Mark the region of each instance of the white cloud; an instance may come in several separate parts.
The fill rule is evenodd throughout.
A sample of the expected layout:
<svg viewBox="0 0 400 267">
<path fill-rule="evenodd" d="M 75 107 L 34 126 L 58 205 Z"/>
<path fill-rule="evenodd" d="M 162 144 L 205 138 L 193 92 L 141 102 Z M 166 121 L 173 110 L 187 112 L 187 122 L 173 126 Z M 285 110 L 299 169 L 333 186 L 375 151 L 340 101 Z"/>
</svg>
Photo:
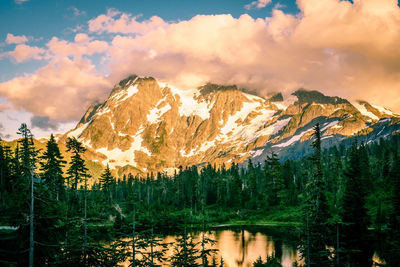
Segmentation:
<svg viewBox="0 0 400 267">
<path fill-rule="evenodd" d="M 261 9 L 265 7 L 270 3 L 273 1 L 271 0 L 258 0 L 251 2 L 251 3 L 244 6 L 244 8 L 248 10 L 255 9 Z"/>
<path fill-rule="evenodd" d="M 5 43 L 6 42 L 8 44 L 20 44 L 28 42 L 28 38 L 24 35 L 19 36 L 8 33 L 6 37 Z"/>
<path fill-rule="evenodd" d="M 143 34 L 154 29 L 167 27 L 165 26 L 169 25 L 161 18 L 157 16 L 152 16 L 150 19 L 139 22 L 138 19 L 142 15 L 135 16 L 125 13 L 121 13 L 118 11 L 113 9 L 109 9 L 107 13 L 99 16 L 89 21 L 89 31 L 93 32 L 100 33 L 100 34 L 105 32 L 110 33 L 122 33 L 127 34 L 131 33 L 138 34 L 136 33 Z"/>
<path fill-rule="evenodd" d="M 96 101 L 103 100 L 108 93 L 111 85 L 101 74 L 96 71 L 95 66 L 91 64 L 88 60 L 79 59 L 71 60 L 67 58 L 53 60 L 46 66 L 40 69 L 34 74 L 18 77 L 6 82 L 0 84 L 0 95 L 6 97 L 15 107 L 20 108 L 32 113 L 37 116 L 47 116 L 51 119 L 64 120 L 76 120 L 80 118 L 88 106 Z"/>
<path fill-rule="evenodd" d="M 23 44 L 18 44 L 13 51 L 5 52 L 1 54 L 0 55 L 0 59 L 3 57 L 8 57 L 14 60 L 18 63 L 34 59 L 35 60 L 39 60 L 43 59 L 46 50 L 42 48 L 27 45 Z"/>
<path fill-rule="evenodd" d="M 61 58 L 69 56 L 80 57 L 84 55 L 90 55 L 102 53 L 106 52 L 108 48 L 108 43 L 104 41 L 95 40 L 90 42 L 91 39 L 86 34 L 80 33 L 75 35 L 75 39 L 74 42 L 71 42 L 54 37 L 46 44 L 48 49 L 48 54 L 52 57 Z"/>
</svg>

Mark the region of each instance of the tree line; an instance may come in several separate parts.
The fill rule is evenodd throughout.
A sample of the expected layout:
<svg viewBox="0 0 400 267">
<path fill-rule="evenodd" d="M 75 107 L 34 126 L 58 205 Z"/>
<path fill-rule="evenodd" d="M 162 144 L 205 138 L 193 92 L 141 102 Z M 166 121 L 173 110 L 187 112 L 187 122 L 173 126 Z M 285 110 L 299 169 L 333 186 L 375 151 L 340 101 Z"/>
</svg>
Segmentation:
<svg viewBox="0 0 400 267">
<path fill-rule="evenodd" d="M 162 172 L 136 176 L 128 175 L 117 180 L 107 165 L 97 183 L 88 183 L 91 178 L 82 155 L 86 152 L 84 147 L 76 138 L 68 138 L 66 146 L 72 157 L 66 162 L 52 134 L 44 150 L 37 151 L 30 131 L 24 123 L 19 130 L 20 138 L 14 150 L 0 142 L 0 195 L 1 225 L 16 226 L 15 231 L 6 231 L 0 235 L 0 260 L 4 263 L 27 265 L 32 261 L 36 265 L 62 265 L 73 264 L 85 266 L 111 266 L 128 260 L 132 266 L 156 266 L 165 262 L 177 266 L 219 266 L 224 264 L 216 261 L 217 251 L 212 248 L 213 240 L 202 234 L 199 242 L 194 240 L 192 232 L 196 230 L 206 234 L 208 225 L 227 222 L 267 220 L 300 222 L 298 243 L 304 266 L 371 266 L 373 253 L 377 254 L 387 266 L 400 266 L 400 139 L 398 135 L 369 144 L 355 143 L 350 147 L 335 146 L 325 150 L 321 150 L 321 133 L 318 125 L 314 128 L 313 145 L 313 154 L 298 160 L 281 161 L 273 151 L 264 162 L 252 162 L 250 158 L 246 164 L 231 163 L 229 167 L 209 164 L 180 168 L 171 176 Z M 167 233 L 180 233 L 179 237 L 174 244 L 163 244 L 159 235 Z M 166 246 L 172 246 L 174 253 L 170 258 L 165 257 Z M 269 266 L 260 259 L 257 266 Z"/>
</svg>

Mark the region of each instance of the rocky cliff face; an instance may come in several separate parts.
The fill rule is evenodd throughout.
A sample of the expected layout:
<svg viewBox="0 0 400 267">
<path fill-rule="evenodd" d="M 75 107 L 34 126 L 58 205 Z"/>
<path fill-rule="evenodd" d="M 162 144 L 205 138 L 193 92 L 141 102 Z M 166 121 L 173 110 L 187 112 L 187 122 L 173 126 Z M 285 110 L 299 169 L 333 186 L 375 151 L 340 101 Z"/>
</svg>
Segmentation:
<svg viewBox="0 0 400 267">
<path fill-rule="evenodd" d="M 243 162 L 250 157 L 261 161 L 271 150 L 284 154 L 286 150 L 310 138 L 312 129 L 316 122 L 320 122 L 323 132 L 324 138 L 343 138 L 378 130 L 371 127 L 375 125 L 399 125 L 394 121 L 399 117 L 388 110 L 362 102 L 352 103 L 338 97 L 328 97 L 316 91 L 298 90 L 285 99 L 280 93 L 266 99 L 253 95 L 244 93 L 235 86 L 224 86 L 209 84 L 193 90 L 181 90 L 160 82 L 152 78 L 143 78 L 131 76 L 115 86 L 107 100 L 103 103 L 91 106 L 76 127 L 59 139 L 63 143 L 68 136 L 75 136 L 88 148 L 87 157 L 93 164 L 104 165 L 108 164 L 120 175 L 127 173 L 142 173 L 166 170 L 170 171 L 181 166 L 195 165 L 209 162 L 218 164 L 234 162 Z"/>
</svg>

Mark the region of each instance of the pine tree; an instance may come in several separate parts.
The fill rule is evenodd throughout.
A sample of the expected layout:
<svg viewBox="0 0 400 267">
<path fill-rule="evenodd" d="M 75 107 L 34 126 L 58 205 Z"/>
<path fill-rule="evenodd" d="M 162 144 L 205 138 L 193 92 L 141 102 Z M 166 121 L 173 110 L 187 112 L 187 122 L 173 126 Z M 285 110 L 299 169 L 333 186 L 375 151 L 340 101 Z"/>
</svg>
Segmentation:
<svg viewBox="0 0 400 267">
<path fill-rule="evenodd" d="M 108 194 L 109 202 L 111 206 L 112 203 L 112 194 L 111 187 L 112 185 L 115 181 L 114 177 L 112 175 L 108 163 L 106 168 L 99 179 L 101 189 Z"/>
<path fill-rule="evenodd" d="M 46 150 L 40 158 L 42 160 L 40 163 L 40 171 L 42 171 L 41 177 L 45 182 L 52 192 L 56 192 L 56 198 L 59 199 L 59 195 L 61 191 L 64 187 L 64 180 L 62 168 L 63 168 L 66 161 L 64 161 L 60 151 L 58 145 L 55 140 L 53 134 L 51 134 L 50 138 L 46 145 Z"/>
<path fill-rule="evenodd" d="M 264 170 L 267 180 L 267 194 L 268 204 L 272 206 L 279 205 L 283 200 L 285 196 L 285 188 L 284 181 L 282 175 L 282 168 L 278 158 L 276 154 L 272 152 L 271 156 L 268 156 L 264 166 L 265 170 Z"/>
<path fill-rule="evenodd" d="M 21 159 L 22 179 L 22 187 L 28 194 L 25 195 L 30 196 L 29 219 L 30 226 L 29 233 L 29 266 L 33 266 L 34 262 L 34 246 L 35 248 L 34 239 L 34 172 L 36 161 L 37 152 L 35 149 L 33 142 L 33 135 L 24 122 L 18 130 L 17 134 L 21 135 L 22 138 L 18 141 L 21 145 L 19 152 L 19 158 Z"/>
<path fill-rule="evenodd" d="M 365 200 L 366 194 L 362 176 L 363 172 L 361 168 L 361 164 L 359 150 L 356 143 L 351 148 L 349 159 L 348 166 L 345 172 L 345 189 L 343 197 L 342 211 L 342 222 L 343 220 L 341 243 L 345 254 L 341 258 L 345 262 L 351 266 L 368 266 L 372 265 L 370 252 L 368 246 L 370 241 L 368 231 L 369 219 L 365 205 L 366 201 Z"/>
<path fill-rule="evenodd" d="M 85 165 L 85 163 L 81 155 L 87 150 L 82 145 L 82 143 L 78 141 L 75 137 L 69 137 L 66 144 L 67 148 L 67 151 L 73 154 L 71 158 L 70 166 L 67 171 L 68 176 L 67 183 L 76 193 L 77 191 L 79 181 L 80 182 L 88 177 L 88 170 Z"/>
<path fill-rule="evenodd" d="M 254 263 L 253 261 L 253 267 L 282 267 L 282 264 L 281 264 L 279 259 L 273 255 L 269 256 L 267 256 L 265 263 L 260 256 Z"/>
<path fill-rule="evenodd" d="M 201 266 L 197 262 L 201 257 L 198 247 L 198 242 L 195 242 L 192 235 L 187 233 L 185 226 L 185 231 L 183 235 L 176 239 L 173 249 L 173 254 L 170 259 L 170 262 L 175 266 L 179 267 L 183 267 L 192 266 L 190 267 Z"/>
<path fill-rule="evenodd" d="M 136 235 L 135 244 L 135 254 L 140 256 L 134 261 L 137 266 L 161 266 L 166 260 L 165 254 L 167 250 L 168 244 L 162 242 L 162 240 L 154 235 L 154 230 L 152 227 L 150 230 L 141 232 L 140 236 Z"/>
<path fill-rule="evenodd" d="M 17 141 L 20 145 L 18 152 L 18 156 L 21 162 L 22 170 L 24 177 L 26 177 L 27 181 L 29 181 L 31 176 L 32 170 L 36 169 L 35 168 L 37 153 L 38 153 L 35 149 L 33 141 L 33 135 L 30 130 L 24 122 L 18 130 L 17 134 L 21 135 L 21 139 Z"/>
<path fill-rule="evenodd" d="M 328 204 L 325 195 L 325 185 L 323 177 L 321 159 L 321 133 L 318 123 L 314 128 L 313 141 L 312 145 L 314 152 L 311 158 L 312 168 L 309 180 L 306 189 L 306 201 L 303 209 L 305 220 L 303 223 L 303 236 L 301 248 L 301 252 L 307 266 L 329 266 L 329 261 L 328 259 L 329 253 L 326 248 L 327 242 L 327 237 L 329 233 L 329 229 L 327 225 L 328 217 Z"/>
<path fill-rule="evenodd" d="M 389 225 L 390 229 L 389 230 L 388 237 L 386 238 L 387 242 L 386 241 L 387 245 L 385 253 L 385 259 L 388 266 L 392 267 L 396 266 L 400 266 L 400 158 L 396 153 L 395 155 L 390 175 L 391 179 L 391 184 L 393 188 L 391 194 L 392 209 L 391 211 Z"/>
</svg>

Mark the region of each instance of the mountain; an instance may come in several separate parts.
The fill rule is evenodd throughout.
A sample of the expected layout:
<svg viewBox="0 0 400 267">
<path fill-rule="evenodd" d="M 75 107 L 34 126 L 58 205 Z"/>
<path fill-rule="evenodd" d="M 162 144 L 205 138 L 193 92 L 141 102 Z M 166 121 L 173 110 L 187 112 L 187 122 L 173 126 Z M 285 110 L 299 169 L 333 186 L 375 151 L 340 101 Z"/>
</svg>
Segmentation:
<svg viewBox="0 0 400 267">
<path fill-rule="evenodd" d="M 98 168 L 107 164 L 120 176 L 127 173 L 144 173 L 160 171 L 172 172 L 181 166 L 200 165 L 208 162 L 219 165 L 223 163 L 228 165 L 232 162 L 241 163 L 251 158 L 255 161 L 263 161 L 273 150 L 283 158 L 302 156 L 310 151 L 308 143 L 312 133 L 312 128 L 316 123 L 320 123 L 323 135 L 323 144 L 327 146 L 347 141 L 356 136 L 367 143 L 400 130 L 400 117 L 389 110 L 361 101 L 353 103 L 341 98 L 326 96 L 319 92 L 301 89 L 284 98 L 280 92 L 265 98 L 250 94 L 234 86 L 227 86 L 208 84 L 192 90 L 181 90 L 150 77 L 143 78 L 133 75 L 122 81 L 113 88 L 108 98 L 102 103 L 91 106 L 75 128 L 59 138 L 59 142 L 64 143 L 67 137 L 77 137 L 88 150 L 86 154 L 87 159 Z"/>
</svg>

